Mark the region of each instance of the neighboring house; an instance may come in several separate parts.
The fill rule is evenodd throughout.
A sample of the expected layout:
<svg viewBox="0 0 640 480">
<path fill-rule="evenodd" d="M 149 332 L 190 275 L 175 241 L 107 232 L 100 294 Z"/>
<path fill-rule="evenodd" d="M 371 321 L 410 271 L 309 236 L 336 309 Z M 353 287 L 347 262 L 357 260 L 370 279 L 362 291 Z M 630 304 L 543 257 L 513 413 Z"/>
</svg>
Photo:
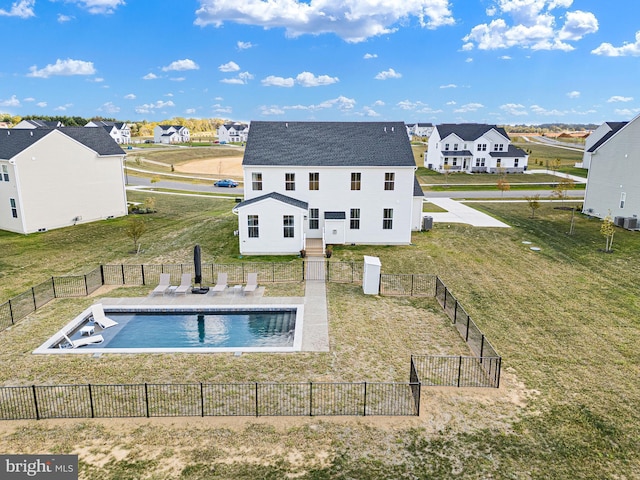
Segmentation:
<svg viewBox="0 0 640 480">
<path fill-rule="evenodd" d="M 416 166 L 404 122 L 252 122 L 243 160 L 245 200 L 232 209 L 238 215 L 240 251 L 244 255 L 271 254 L 296 254 L 306 247 L 306 239 L 322 240 L 322 244 L 353 244 L 408 245 L 411 241 L 411 231 L 421 229 L 423 195 L 415 177 Z"/>
<path fill-rule="evenodd" d="M 414 136 L 423 138 L 426 137 L 430 137 L 434 129 L 433 123 L 417 123 L 415 124 L 407 124 L 408 132 L 410 137 Z"/>
<path fill-rule="evenodd" d="M 0 122 L 0 128 L 5 129 L 10 127 L 10 124 L 6 122 Z"/>
<path fill-rule="evenodd" d="M 154 128 L 154 143 L 161 143 L 169 144 L 173 143 L 186 143 L 190 141 L 190 133 L 188 128 L 178 125 L 159 125 Z"/>
<path fill-rule="evenodd" d="M 582 163 L 579 167 L 587 169 L 590 168 L 592 154 L 605 142 L 629 122 L 605 122 L 595 130 L 586 138 Z"/>
<path fill-rule="evenodd" d="M 640 216 L 640 116 L 636 116 L 633 120 L 626 122 L 617 122 L 608 126 L 611 130 L 602 136 L 590 148 L 590 162 L 583 208 L 583 213 L 600 218 L 606 217 L 609 213 L 614 217 L 629 217 Z M 600 127 L 594 133 L 599 131 Z"/>
<path fill-rule="evenodd" d="M 85 127 L 103 127 L 118 144 L 131 144 L 131 132 L 128 124 L 124 122 L 117 122 L 96 120 L 92 120 L 85 125 Z"/>
<path fill-rule="evenodd" d="M 0 132 L 0 229 L 20 233 L 30 233 L 108 218 L 127 215 L 127 205 L 123 172 L 124 152 L 102 128 L 62 127 L 55 129 L 11 129 Z"/>
<path fill-rule="evenodd" d="M 62 123 L 58 121 L 51 121 L 37 120 L 22 120 L 12 128 L 17 129 L 27 129 L 46 128 L 46 129 L 50 128 L 54 128 L 65 127 Z"/>
<path fill-rule="evenodd" d="M 441 172 L 492 173 L 521 173 L 527 169 L 528 155 L 521 149 L 514 146 L 505 130 L 494 125 L 478 124 L 442 124 L 436 126 L 429 139 L 428 150 L 425 156 L 424 167 Z"/>
<path fill-rule="evenodd" d="M 218 139 L 220 143 L 229 143 L 233 142 L 242 143 L 247 141 L 249 130 L 249 125 L 240 123 L 230 123 L 221 125 L 218 129 Z"/>
</svg>

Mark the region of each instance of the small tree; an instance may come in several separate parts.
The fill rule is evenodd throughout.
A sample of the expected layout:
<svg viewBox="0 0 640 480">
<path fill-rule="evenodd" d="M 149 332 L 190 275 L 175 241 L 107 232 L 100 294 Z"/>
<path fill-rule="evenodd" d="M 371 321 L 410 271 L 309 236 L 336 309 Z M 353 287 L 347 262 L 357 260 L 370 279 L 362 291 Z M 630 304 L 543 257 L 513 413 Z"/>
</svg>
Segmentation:
<svg viewBox="0 0 640 480">
<path fill-rule="evenodd" d="M 509 191 L 510 189 L 510 185 L 506 178 L 507 177 L 501 177 L 497 182 L 497 188 L 502 192 L 501 195 L 503 196 L 505 191 Z"/>
<path fill-rule="evenodd" d="M 144 201 L 144 207 L 149 211 L 155 212 L 156 200 L 154 197 L 146 197 Z"/>
<path fill-rule="evenodd" d="M 530 196 L 526 196 L 525 199 L 527 200 L 529 208 L 531 209 L 531 218 L 535 218 L 535 214 L 536 210 L 540 208 L 540 194 L 535 194 L 537 195 Z"/>
<path fill-rule="evenodd" d="M 563 178 L 557 185 L 552 192 L 552 196 L 557 198 L 564 202 L 565 199 L 568 198 L 568 190 L 575 188 L 575 181 L 570 178 Z"/>
<path fill-rule="evenodd" d="M 615 227 L 611 215 L 610 210 L 608 214 L 604 219 L 600 231 L 603 236 L 605 236 L 606 242 L 605 249 L 604 251 L 608 253 L 612 251 L 613 238 L 615 231 Z"/>
<path fill-rule="evenodd" d="M 561 162 L 560 158 L 555 158 L 552 163 L 552 169 L 557 172 L 558 171 L 561 164 Z"/>
<path fill-rule="evenodd" d="M 443 167 L 445 178 L 445 183 L 449 184 L 448 183 L 448 177 L 450 170 L 451 166 L 449 164 L 445 164 Z"/>
<path fill-rule="evenodd" d="M 130 218 L 125 231 L 126 235 L 134 242 L 134 250 L 137 254 L 139 247 L 139 241 L 141 237 L 145 234 L 147 230 L 147 226 L 144 220 L 139 217 L 135 216 Z"/>
</svg>

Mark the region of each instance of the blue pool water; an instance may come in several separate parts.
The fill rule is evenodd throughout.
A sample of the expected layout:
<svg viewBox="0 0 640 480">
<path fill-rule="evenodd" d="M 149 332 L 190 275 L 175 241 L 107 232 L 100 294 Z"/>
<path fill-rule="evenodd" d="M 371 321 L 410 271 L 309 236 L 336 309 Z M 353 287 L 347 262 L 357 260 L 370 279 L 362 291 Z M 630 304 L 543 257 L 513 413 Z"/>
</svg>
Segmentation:
<svg viewBox="0 0 640 480">
<path fill-rule="evenodd" d="M 169 313 L 155 312 L 107 312 L 107 316 L 120 324 L 104 331 L 105 342 L 95 347 L 100 348 L 173 348 L 206 347 L 293 347 L 296 316 L 294 309 L 281 311 L 227 312 L 222 311 L 197 313 L 193 312 L 173 312 Z"/>
</svg>

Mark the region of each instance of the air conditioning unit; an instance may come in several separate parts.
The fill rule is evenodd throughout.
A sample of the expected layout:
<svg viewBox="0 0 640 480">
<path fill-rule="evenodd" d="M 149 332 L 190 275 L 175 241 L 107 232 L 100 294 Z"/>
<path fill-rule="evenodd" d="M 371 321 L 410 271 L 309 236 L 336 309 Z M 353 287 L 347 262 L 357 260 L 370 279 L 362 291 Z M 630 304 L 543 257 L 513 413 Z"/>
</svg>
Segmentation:
<svg viewBox="0 0 640 480">
<path fill-rule="evenodd" d="M 620 216 L 616 216 L 615 218 L 614 216 L 614 223 L 616 226 L 623 227 L 624 223 L 625 217 Z"/>
<path fill-rule="evenodd" d="M 624 228 L 628 230 L 635 230 L 637 227 L 637 222 L 638 224 L 637 218 L 631 217 L 627 217 L 624 219 L 623 228 Z"/>
<path fill-rule="evenodd" d="M 433 227 L 433 217 L 429 216 L 424 216 L 426 217 L 423 217 L 422 227 L 422 231 L 428 231 L 432 229 Z"/>
</svg>

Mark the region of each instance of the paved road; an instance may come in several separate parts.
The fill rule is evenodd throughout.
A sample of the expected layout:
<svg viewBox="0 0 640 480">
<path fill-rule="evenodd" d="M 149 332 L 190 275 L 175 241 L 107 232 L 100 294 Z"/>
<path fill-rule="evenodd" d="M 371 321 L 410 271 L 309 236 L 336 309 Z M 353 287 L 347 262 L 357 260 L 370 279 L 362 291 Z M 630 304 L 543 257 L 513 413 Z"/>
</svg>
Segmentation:
<svg viewBox="0 0 640 480">
<path fill-rule="evenodd" d="M 210 185 L 192 183 L 175 180 L 161 180 L 152 184 L 150 178 L 133 176 L 129 171 L 128 176 L 128 185 L 135 186 L 146 186 L 158 188 L 163 188 L 180 190 L 198 192 L 221 193 L 237 195 L 238 197 L 242 197 L 244 193 L 243 189 L 238 187 L 234 188 L 223 188 L 213 186 L 213 181 Z"/>
</svg>

